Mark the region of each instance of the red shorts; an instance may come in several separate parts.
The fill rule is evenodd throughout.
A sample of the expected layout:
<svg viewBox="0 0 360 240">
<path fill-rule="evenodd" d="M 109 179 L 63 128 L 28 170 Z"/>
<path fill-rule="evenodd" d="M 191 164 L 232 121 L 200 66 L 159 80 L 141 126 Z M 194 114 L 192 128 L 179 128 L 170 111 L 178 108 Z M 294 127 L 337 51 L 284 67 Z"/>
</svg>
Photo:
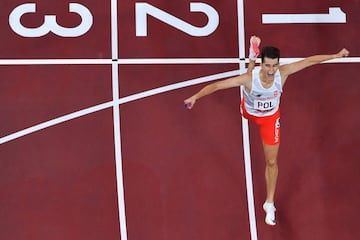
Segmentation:
<svg viewBox="0 0 360 240">
<path fill-rule="evenodd" d="M 249 120 L 253 121 L 258 125 L 260 129 L 260 133 L 262 141 L 266 144 L 271 145 L 279 144 L 280 142 L 280 109 L 275 113 L 273 115 L 262 117 L 253 116 L 246 112 L 245 108 L 242 103 L 242 113 L 245 118 Z"/>
</svg>

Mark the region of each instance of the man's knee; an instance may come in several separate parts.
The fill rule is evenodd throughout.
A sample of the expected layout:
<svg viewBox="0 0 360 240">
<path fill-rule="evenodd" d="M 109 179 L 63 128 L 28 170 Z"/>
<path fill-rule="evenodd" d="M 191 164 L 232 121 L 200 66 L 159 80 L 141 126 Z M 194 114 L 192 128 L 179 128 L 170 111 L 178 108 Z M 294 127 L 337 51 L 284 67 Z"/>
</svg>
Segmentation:
<svg viewBox="0 0 360 240">
<path fill-rule="evenodd" d="M 266 165 L 269 167 L 276 167 L 277 165 L 277 159 L 275 158 L 269 158 L 271 159 L 266 159 Z"/>
</svg>

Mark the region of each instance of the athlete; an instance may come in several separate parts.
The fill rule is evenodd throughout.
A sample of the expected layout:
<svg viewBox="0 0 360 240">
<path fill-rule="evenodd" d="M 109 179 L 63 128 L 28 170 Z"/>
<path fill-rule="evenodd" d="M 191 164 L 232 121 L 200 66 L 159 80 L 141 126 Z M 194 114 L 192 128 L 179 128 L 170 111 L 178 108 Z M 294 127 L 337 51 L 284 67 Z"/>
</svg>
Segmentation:
<svg viewBox="0 0 360 240">
<path fill-rule="evenodd" d="M 246 73 L 207 85 L 194 95 L 184 101 L 185 106 L 189 109 L 193 108 L 197 100 L 216 91 L 234 87 L 243 86 L 243 98 L 241 104 L 242 115 L 246 118 L 253 121 L 259 126 L 265 159 L 265 175 L 267 196 L 263 208 L 266 214 L 265 221 L 267 225 L 276 225 L 274 198 L 278 174 L 278 164 L 277 159 L 280 142 L 280 99 L 283 88 L 289 76 L 305 68 L 328 60 L 345 57 L 349 55 L 349 51 L 345 48 L 335 54 L 323 55 L 314 55 L 293 63 L 282 65 L 279 64 L 280 52 L 278 48 L 270 46 L 261 48 L 261 63 L 259 67 L 254 67 L 256 58 L 259 54 L 258 47 L 260 43 L 260 38 L 253 36 L 250 40 L 250 47 L 249 56 L 250 62 Z"/>
</svg>

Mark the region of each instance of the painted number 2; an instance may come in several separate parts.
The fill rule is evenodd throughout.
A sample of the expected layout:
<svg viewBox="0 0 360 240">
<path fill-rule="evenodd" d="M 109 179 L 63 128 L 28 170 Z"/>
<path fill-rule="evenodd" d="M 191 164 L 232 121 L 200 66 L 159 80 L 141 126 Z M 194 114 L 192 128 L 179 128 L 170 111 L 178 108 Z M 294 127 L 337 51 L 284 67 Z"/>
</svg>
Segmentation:
<svg viewBox="0 0 360 240">
<path fill-rule="evenodd" d="M 147 20 L 148 14 L 155 18 L 169 25 L 186 33 L 191 36 L 201 37 L 202 36 L 207 36 L 213 33 L 217 28 L 219 24 L 219 16 L 216 10 L 212 7 L 207 4 L 203 3 L 190 3 L 190 12 L 201 12 L 205 14 L 208 18 L 208 22 L 205 26 L 201 27 L 197 27 L 190 24 L 161 10 L 147 3 L 136 3 L 136 36 L 140 37 L 147 36 Z"/>
<path fill-rule="evenodd" d="M 80 4 L 76 3 L 69 3 L 69 12 L 73 12 L 79 14 L 81 18 L 81 22 L 78 26 L 71 28 L 62 27 L 57 23 L 55 15 L 46 15 L 44 18 L 44 23 L 40 27 L 34 28 L 29 28 L 24 26 L 21 22 L 21 18 L 24 14 L 29 13 L 36 13 L 36 3 L 27 3 L 19 6 L 14 9 L 9 16 L 9 24 L 12 30 L 19 35 L 25 37 L 40 37 L 52 32 L 57 35 L 63 37 L 77 37 L 82 35 L 89 31 L 93 23 L 93 17 L 90 11 L 84 6 Z"/>
</svg>

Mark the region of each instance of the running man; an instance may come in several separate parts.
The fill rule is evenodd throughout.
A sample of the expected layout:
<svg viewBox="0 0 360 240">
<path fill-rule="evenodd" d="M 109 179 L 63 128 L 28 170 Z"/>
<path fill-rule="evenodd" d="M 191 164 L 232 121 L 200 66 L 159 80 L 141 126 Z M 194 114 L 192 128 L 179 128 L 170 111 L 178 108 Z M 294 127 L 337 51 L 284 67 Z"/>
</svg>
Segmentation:
<svg viewBox="0 0 360 240">
<path fill-rule="evenodd" d="M 280 99 L 283 87 L 290 75 L 316 64 L 333 59 L 345 57 L 349 55 L 349 51 L 345 48 L 335 54 L 323 55 L 314 55 L 293 63 L 283 65 L 279 65 L 280 51 L 278 48 L 270 46 L 261 48 L 261 62 L 260 66 L 254 68 L 256 58 L 258 54 L 257 48 L 260 43 L 260 39 L 254 35 L 250 40 L 250 46 L 249 57 L 250 61 L 248 69 L 246 73 L 207 85 L 194 95 L 184 101 L 186 107 L 189 109 L 193 108 L 197 100 L 216 91 L 234 87 L 244 86 L 243 95 L 241 102 L 242 115 L 246 118 L 254 122 L 259 126 L 265 158 L 265 175 L 267 196 L 263 208 L 266 213 L 265 222 L 269 225 L 276 225 L 274 198 L 278 174 L 278 163 L 277 159 L 280 142 Z"/>
</svg>

